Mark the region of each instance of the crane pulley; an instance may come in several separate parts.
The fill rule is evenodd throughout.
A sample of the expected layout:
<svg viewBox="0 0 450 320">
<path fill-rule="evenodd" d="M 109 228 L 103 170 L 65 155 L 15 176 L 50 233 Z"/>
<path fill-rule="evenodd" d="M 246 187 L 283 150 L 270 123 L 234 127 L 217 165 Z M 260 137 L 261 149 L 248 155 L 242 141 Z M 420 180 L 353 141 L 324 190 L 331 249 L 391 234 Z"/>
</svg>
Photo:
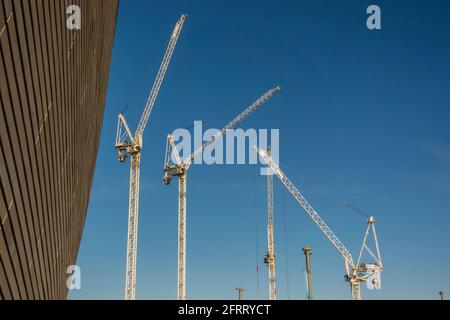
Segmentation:
<svg viewBox="0 0 450 320">
<path fill-rule="evenodd" d="M 334 233 L 331 229 L 319 215 L 302 194 L 288 178 L 279 167 L 272 159 L 266 151 L 255 146 L 255 149 L 263 160 L 267 163 L 272 170 L 309 216 L 338 251 L 344 259 L 346 272 L 345 279 L 351 284 L 352 299 L 357 300 L 361 300 L 360 289 L 360 282 L 371 281 L 375 289 L 381 288 L 381 280 L 380 276 L 383 268 L 375 227 L 375 219 L 371 216 L 367 221 L 367 226 L 359 256 L 356 265 L 350 252 Z M 373 236 L 376 247 L 376 255 L 367 247 L 367 242 L 370 231 L 372 231 Z M 368 252 L 375 261 L 371 263 L 362 263 L 361 259 L 364 251 Z"/>
</svg>

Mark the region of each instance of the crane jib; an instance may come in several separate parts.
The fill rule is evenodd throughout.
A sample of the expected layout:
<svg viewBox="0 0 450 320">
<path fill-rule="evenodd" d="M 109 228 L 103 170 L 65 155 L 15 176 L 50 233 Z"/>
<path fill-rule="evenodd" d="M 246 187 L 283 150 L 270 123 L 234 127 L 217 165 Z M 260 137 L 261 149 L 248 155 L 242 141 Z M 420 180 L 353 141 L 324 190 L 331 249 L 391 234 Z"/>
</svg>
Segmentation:
<svg viewBox="0 0 450 320">
<path fill-rule="evenodd" d="M 226 131 L 234 128 L 254 112 L 267 101 L 276 93 L 281 92 L 281 87 L 279 86 L 268 91 L 228 124 L 220 131 L 210 138 L 211 139 L 204 144 L 189 156 L 186 158 L 185 165 L 188 166 L 194 162 L 195 158 L 202 154 L 205 149 L 211 145 L 216 141 L 225 135 Z"/>
<path fill-rule="evenodd" d="M 137 138 L 142 136 L 149 119 L 151 112 L 156 101 L 157 96 L 159 92 L 161 85 L 166 73 L 175 48 L 179 37 L 181 33 L 182 29 L 186 16 L 187 15 L 182 15 L 175 27 L 165 54 L 153 86 L 145 108 L 139 123 L 135 136 L 135 140 L 139 140 Z"/>
<path fill-rule="evenodd" d="M 294 197 L 313 221 L 321 230 L 324 234 L 343 257 L 347 264 L 353 268 L 354 264 L 353 259 L 349 251 L 339 239 L 328 226 L 325 222 L 308 202 L 300 192 L 275 163 L 268 157 L 266 152 L 262 150 L 255 147 L 257 151 L 264 160 L 271 168 L 288 190 Z"/>
</svg>

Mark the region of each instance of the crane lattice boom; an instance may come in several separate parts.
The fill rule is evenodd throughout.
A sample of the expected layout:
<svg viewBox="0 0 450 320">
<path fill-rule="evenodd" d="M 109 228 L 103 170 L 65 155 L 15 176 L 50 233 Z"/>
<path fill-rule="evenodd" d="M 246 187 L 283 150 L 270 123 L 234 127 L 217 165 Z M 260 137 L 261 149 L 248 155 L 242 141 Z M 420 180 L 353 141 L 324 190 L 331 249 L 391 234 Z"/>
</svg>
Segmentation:
<svg viewBox="0 0 450 320">
<path fill-rule="evenodd" d="M 208 141 L 195 151 L 191 155 L 187 157 L 184 163 L 188 168 L 198 156 L 203 153 L 206 148 L 213 144 L 216 141 L 225 135 L 226 131 L 234 128 L 259 108 L 275 94 L 281 91 L 281 87 L 277 87 L 272 89 L 268 91 L 251 105 L 244 111 L 223 128 L 223 129 L 210 138 L 210 140 Z"/>
<path fill-rule="evenodd" d="M 188 16 L 183 14 L 180 18 L 175 27 L 171 37 L 165 54 L 153 86 L 145 108 L 136 131 L 135 139 L 142 136 L 147 124 L 149 119 L 161 86 L 162 82 L 164 78 L 175 48 L 186 18 Z"/>
<path fill-rule="evenodd" d="M 352 256 L 349 251 L 345 246 L 333 232 L 315 210 L 309 203 L 301 193 L 293 184 L 282 171 L 272 160 L 268 155 L 267 152 L 261 149 L 256 149 L 260 155 L 264 160 L 271 168 L 288 190 L 294 197 L 297 201 L 303 208 L 313 221 L 316 224 L 344 258 L 348 267 L 354 267 L 354 264 Z"/>
</svg>

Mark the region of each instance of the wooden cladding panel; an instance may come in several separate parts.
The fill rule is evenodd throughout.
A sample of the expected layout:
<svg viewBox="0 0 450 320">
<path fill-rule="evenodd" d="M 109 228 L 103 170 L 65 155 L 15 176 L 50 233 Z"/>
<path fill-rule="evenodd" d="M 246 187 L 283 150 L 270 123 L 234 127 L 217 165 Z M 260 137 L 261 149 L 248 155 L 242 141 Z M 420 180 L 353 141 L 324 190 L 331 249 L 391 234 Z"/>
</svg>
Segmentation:
<svg viewBox="0 0 450 320">
<path fill-rule="evenodd" d="M 68 295 L 66 270 L 68 266 L 75 264 L 80 244 L 98 150 L 119 0 L 0 0 L 0 224 L 0 299 L 65 299 Z M 69 30 L 66 26 L 66 8 L 70 5 L 78 5 L 81 9 L 81 30 Z"/>
</svg>

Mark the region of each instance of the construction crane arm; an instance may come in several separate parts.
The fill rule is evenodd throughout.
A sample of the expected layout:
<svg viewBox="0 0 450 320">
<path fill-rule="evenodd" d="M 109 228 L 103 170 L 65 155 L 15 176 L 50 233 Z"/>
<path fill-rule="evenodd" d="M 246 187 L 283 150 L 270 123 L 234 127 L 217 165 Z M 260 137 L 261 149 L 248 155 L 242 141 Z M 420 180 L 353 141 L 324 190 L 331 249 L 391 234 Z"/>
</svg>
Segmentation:
<svg viewBox="0 0 450 320">
<path fill-rule="evenodd" d="M 154 83 L 150 94 L 145 108 L 142 115 L 138 126 L 135 135 L 135 140 L 138 141 L 142 136 L 147 124 L 149 119 L 161 86 L 162 82 L 164 78 L 171 59 L 183 26 L 185 20 L 187 15 L 183 14 L 180 18 L 176 24 L 171 37 L 161 65 Z"/>
<path fill-rule="evenodd" d="M 287 177 L 283 172 L 278 166 L 268 155 L 266 151 L 255 146 L 254 148 L 269 166 L 278 177 L 288 190 L 294 197 L 297 201 L 303 208 L 313 221 L 320 229 L 326 237 L 330 240 L 332 244 L 339 252 L 343 257 L 345 261 L 346 265 L 347 274 L 351 274 L 350 273 L 351 268 L 354 268 L 354 264 L 353 259 L 349 251 L 339 239 L 327 225 L 325 222 L 308 202 L 298 189 L 294 185 Z"/>
<path fill-rule="evenodd" d="M 203 153 L 205 149 L 211 145 L 219 139 L 223 137 L 227 130 L 234 128 L 245 119 L 254 112 L 267 101 L 275 94 L 281 91 L 281 87 L 278 86 L 268 91 L 251 105 L 243 112 L 221 130 L 211 137 L 212 138 L 200 147 L 184 160 L 184 165 L 188 168 L 199 155 Z"/>
</svg>

